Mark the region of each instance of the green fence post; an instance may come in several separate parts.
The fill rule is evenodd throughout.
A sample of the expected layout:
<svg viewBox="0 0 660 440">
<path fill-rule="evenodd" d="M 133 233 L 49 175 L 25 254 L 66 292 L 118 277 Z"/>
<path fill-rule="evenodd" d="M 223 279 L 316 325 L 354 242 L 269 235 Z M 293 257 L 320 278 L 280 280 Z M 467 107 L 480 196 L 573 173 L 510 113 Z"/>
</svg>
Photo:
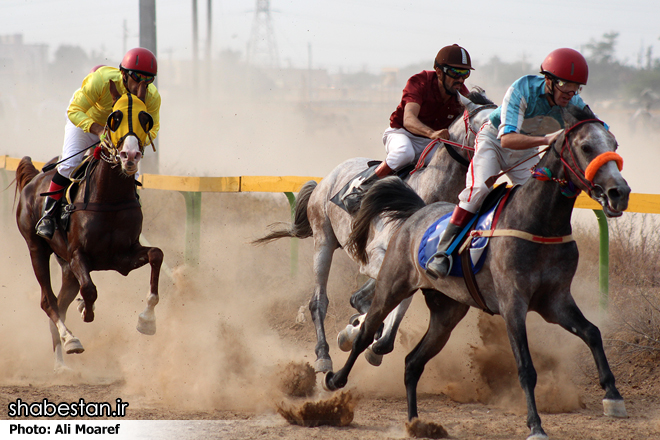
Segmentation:
<svg viewBox="0 0 660 440">
<path fill-rule="evenodd" d="M 293 237 L 291 241 L 290 248 L 290 267 L 291 275 L 294 276 L 297 274 L 298 262 L 298 248 L 299 244 L 297 238 Z M 290 205 L 290 210 L 291 220 L 294 221 L 295 204 L 296 200 L 295 195 L 291 192 L 284 192 L 284 193 L 288 200 Z"/>
<path fill-rule="evenodd" d="M 594 212 L 598 220 L 599 226 L 600 245 L 599 252 L 599 273 L 600 307 L 601 311 L 606 311 L 608 307 L 609 297 L 609 231 L 607 219 L 603 211 L 594 209 Z"/>
<path fill-rule="evenodd" d="M 186 215 L 185 240 L 184 261 L 186 265 L 196 268 L 199 263 L 201 228 L 201 192 L 185 192 L 181 191 L 186 203 Z"/>
</svg>

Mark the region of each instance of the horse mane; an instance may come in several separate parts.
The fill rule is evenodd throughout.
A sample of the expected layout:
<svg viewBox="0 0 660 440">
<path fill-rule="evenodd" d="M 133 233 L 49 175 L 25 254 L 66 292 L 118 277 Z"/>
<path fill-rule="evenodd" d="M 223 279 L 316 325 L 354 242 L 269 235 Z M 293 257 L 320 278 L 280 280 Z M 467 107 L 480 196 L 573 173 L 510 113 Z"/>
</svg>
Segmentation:
<svg viewBox="0 0 660 440">
<path fill-rule="evenodd" d="M 360 209 L 353 221 L 351 234 L 344 248 L 363 264 L 368 263 L 368 256 L 366 250 L 370 230 L 373 219 L 380 215 L 388 222 L 405 220 L 426 205 L 413 189 L 399 178 L 395 176 L 390 176 L 377 181 L 368 191 L 361 202 Z"/>
<path fill-rule="evenodd" d="M 490 105 L 495 103 L 487 97 L 484 89 L 476 85 L 469 93 L 466 97 L 468 99 L 475 104 L 480 105 Z"/>
<path fill-rule="evenodd" d="M 566 106 L 566 110 L 568 113 L 579 121 L 582 121 L 597 118 L 588 105 L 582 108 L 572 105 Z"/>
</svg>

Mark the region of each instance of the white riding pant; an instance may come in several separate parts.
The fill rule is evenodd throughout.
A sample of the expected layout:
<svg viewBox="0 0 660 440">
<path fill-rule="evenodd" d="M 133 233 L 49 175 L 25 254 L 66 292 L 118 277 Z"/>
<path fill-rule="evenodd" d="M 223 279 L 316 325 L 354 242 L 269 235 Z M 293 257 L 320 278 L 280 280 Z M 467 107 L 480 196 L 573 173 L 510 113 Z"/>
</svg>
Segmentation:
<svg viewBox="0 0 660 440">
<path fill-rule="evenodd" d="M 534 156 L 538 151 L 538 147 L 525 150 L 514 150 L 501 148 L 501 140 L 497 138 L 498 130 L 488 119 L 481 128 L 476 138 L 475 145 L 475 154 L 470 164 L 466 177 L 466 187 L 459 195 L 459 206 L 472 213 L 476 212 L 492 189 L 486 185 L 486 181 L 491 177 L 515 165 L 511 170 L 507 171 L 506 175 L 513 184 L 522 184 L 530 178 L 531 174 L 530 169 L 538 163 L 539 155 Z"/>
<path fill-rule="evenodd" d="M 67 158 L 86 149 L 99 141 L 99 137 L 92 133 L 85 132 L 80 128 L 76 127 L 67 117 L 62 154 L 60 160 Z M 80 153 L 59 164 L 57 169 L 59 174 L 69 179 L 74 169 L 83 161 L 84 153 Z"/>
<path fill-rule="evenodd" d="M 424 150 L 432 140 L 425 137 L 417 136 L 402 128 L 390 128 L 386 129 L 383 135 L 383 142 L 387 153 L 386 162 L 391 169 L 397 171 L 405 166 L 416 162 L 419 158 Z M 425 162 L 427 166 L 433 156 L 431 151 L 426 157 Z M 433 148 L 437 148 L 437 143 Z"/>
</svg>

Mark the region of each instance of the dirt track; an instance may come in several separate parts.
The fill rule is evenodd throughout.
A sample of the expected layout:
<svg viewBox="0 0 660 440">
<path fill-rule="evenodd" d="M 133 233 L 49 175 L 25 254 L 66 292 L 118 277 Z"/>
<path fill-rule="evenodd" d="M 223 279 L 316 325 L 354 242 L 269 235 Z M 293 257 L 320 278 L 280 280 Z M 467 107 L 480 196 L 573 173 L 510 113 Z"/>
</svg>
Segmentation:
<svg viewBox="0 0 660 440">
<path fill-rule="evenodd" d="M 307 304 L 311 283 L 311 241 L 300 241 L 300 258 L 296 276 L 290 275 L 288 241 L 256 249 L 246 243 L 263 231 L 265 211 L 271 219 L 286 219 L 289 209 L 283 195 L 260 196 L 240 194 L 205 197 L 203 220 L 202 265 L 197 273 L 180 269 L 183 232 L 179 228 L 184 206 L 179 194 L 144 191 L 145 233 L 151 242 L 161 244 L 177 283 L 163 276 L 162 299 L 157 308 L 158 332 L 153 338 L 138 334 L 134 326 L 146 298 L 149 270 L 143 268 L 124 278 L 115 273 L 94 273 L 100 291 L 95 322 L 85 325 L 72 310 L 66 323 L 87 349 L 82 355 L 66 356 L 73 373 L 54 376 L 47 319 L 39 308 L 38 287 L 31 270 L 26 248 L 10 217 L 3 218 L 7 239 L 0 262 L 3 279 L 0 294 L 4 310 L 0 328 L 5 342 L 0 346 L 0 407 L 20 399 L 27 401 L 73 402 L 82 398 L 89 402 L 129 401 L 128 420 L 176 420 L 181 422 L 150 427 L 142 438 L 279 438 L 377 439 L 405 437 L 406 404 L 403 383 L 403 359 L 425 330 L 426 311 L 418 298 L 403 323 L 396 350 L 376 369 L 360 358 L 348 385 L 360 397 L 351 426 L 306 428 L 289 425 L 274 409 L 284 397 L 277 389 L 279 368 L 291 361 L 313 363 L 314 332 L 311 322 L 295 325 L 298 308 Z M 430 362 L 420 384 L 420 418 L 442 424 L 454 439 L 524 439 L 528 433 L 524 406 L 506 342 L 497 338 L 499 320 L 482 320 L 480 312 L 472 311 L 457 328 L 442 356 Z M 546 431 L 554 439 L 660 439 L 660 387 L 652 364 L 644 370 L 624 364 L 614 368 L 630 417 L 617 420 L 603 417 L 595 369 L 586 347 L 562 331 L 530 315 L 529 334 L 539 378 L 537 399 Z M 331 305 L 325 331 L 331 336 L 341 329 L 350 315 L 348 295 L 361 281 L 347 258 L 338 251 L 331 279 Z M 595 308 L 595 280 L 575 281 L 576 296 L 588 317 L 604 326 Z M 335 368 L 340 368 L 346 355 L 333 346 L 332 352 Z M 486 346 L 480 332 L 493 336 Z"/>
</svg>

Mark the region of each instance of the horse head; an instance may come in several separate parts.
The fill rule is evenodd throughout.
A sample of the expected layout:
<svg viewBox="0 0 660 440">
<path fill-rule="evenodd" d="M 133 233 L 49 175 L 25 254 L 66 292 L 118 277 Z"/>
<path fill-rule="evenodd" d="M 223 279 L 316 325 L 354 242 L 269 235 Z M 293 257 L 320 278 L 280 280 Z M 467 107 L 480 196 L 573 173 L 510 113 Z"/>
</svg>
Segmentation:
<svg viewBox="0 0 660 440">
<path fill-rule="evenodd" d="M 122 171 L 128 175 L 134 175 L 138 170 L 138 165 L 144 153 L 144 148 L 152 142 L 149 132 L 154 127 L 154 122 L 145 105 L 146 87 L 138 87 L 138 95 L 134 95 L 129 92 L 121 95 L 113 81 L 110 81 L 110 91 L 114 100 L 113 109 L 107 120 L 106 131 L 110 135 L 105 137 L 102 146 L 106 153 L 104 159 L 112 163 L 121 163 Z"/>
<path fill-rule="evenodd" d="M 590 197 L 599 203 L 603 208 L 603 212 L 609 217 L 619 217 L 628 205 L 630 188 L 620 172 L 623 166 L 623 159 L 616 152 L 618 144 L 615 137 L 587 106 L 583 109 L 574 106 L 570 106 L 563 111 L 564 122 L 567 128 L 562 136 L 561 135 L 553 145 L 555 153 L 560 148 L 559 154 L 567 177 L 574 185 L 588 193 Z"/>
</svg>

